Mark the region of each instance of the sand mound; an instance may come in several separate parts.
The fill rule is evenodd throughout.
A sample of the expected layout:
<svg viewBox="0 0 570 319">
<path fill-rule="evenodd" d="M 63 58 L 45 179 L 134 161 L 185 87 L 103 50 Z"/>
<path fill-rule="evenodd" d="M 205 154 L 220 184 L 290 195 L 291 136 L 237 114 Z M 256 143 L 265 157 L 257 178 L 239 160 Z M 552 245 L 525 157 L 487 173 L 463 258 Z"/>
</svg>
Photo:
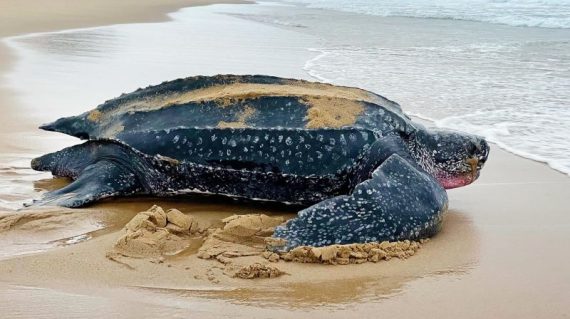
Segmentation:
<svg viewBox="0 0 570 319">
<path fill-rule="evenodd" d="M 283 217 L 272 217 L 261 214 L 250 214 L 248 215 L 235 215 L 222 220 L 224 224 L 223 227 L 209 230 L 205 240 L 198 253 L 198 257 L 202 259 L 214 259 L 223 264 L 223 273 L 230 277 L 246 279 L 263 278 L 275 278 L 285 273 L 273 265 L 266 265 L 266 261 L 259 257 L 266 249 L 265 239 L 273 234 L 274 228 L 284 222 Z"/>
<path fill-rule="evenodd" d="M 265 239 L 273 234 L 274 228 L 284 222 L 283 217 L 272 217 L 261 214 L 250 214 L 248 215 L 235 215 L 222 220 L 224 224 L 223 228 L 210 229 L 204 243 L 198 253 L 198 257 L 204 259 L 210 259 L 215 258 L 224 263 L 224 258 L 233 258 L 243 256 L 247 256 L 260 255 L 266 249 Z"/>
<path fill-rule="evenodd" d="M 265 258 L 271 261 L 275 261 L 280 258 L 286 261 L 290 261 L 302 263 L 319 263 L 345 265 L 348 264 L 358 264 L 366 262 L 376 262 L 393 258 L 405 259 L 415 254 L 420 249 L 423 242 L 418 242 L 406 240 L 399 242 L 389 242 L 340 245 L 334 245 L 322 247 L 315 247 L 303 246 L 297 247 L 286 253 L 280 255 L 268 252 L 263 254 Z"/>
<path fill-rule="evenodd" d="M 158 257 L 166 255 L 173 255 L 183 250 L 189 246 L 190 242 L 189 240 L 191 235 L 199 231 L 198 223 L 190 216 L 184 214 L 177 210 L 173 209 L 166 212 L 161 208 L 155 205 L 148 210 L 137 214 L 122 230 L 123 234 L 116 242 L 113 250 L 110 254 L 117 254 L 128 257 L 142 258 L 147 257 Z"/>
<path fill-rule="evenodd" d="M 236 272 L 233 276 L 239 278 L 244 279 L 267 278 L 273 278 L 281 276 L 286 273 L 274 266 L 258 263 L 252 263 L 254 264 L 244 266 Z"/>
<path fill-rule="evenodd" d="M 415 254 L 424 242 L 407 241 L 340 245 L 321 247 L 300 246 L 285 253 L 277 253 L 268 250 L 276 239 L 271 238 L 275 228 L 284 222 L 284 217 L 273 217 L 261 214 L 234 215 L 221 220 L 222 225 L 202 230 L 194 217 L 173 209 L 166 212 L 157 205 L 137 215 L 123 227 L 122 234 L 106 257 L 123 264 L 130 265 L 122 257 L 147 258 L 164 262 L 164 257 L 178 254 L 190 246 L 191 242 L 198 239 L 203 242 L 195 255 L 187 258 L 195 258 L 214 261 L 207 268 L 206 278 L 214 283 L 219 282 L 219 275 L 243 279 L 266 278 L 276 278 L 286 273 L 274 264 L 280 261 L 303 263 L 317 263 L 338 265 L 357 264 L 368 262 L 377 262 L 394 258 L 405 259 Z"/>
</svg>

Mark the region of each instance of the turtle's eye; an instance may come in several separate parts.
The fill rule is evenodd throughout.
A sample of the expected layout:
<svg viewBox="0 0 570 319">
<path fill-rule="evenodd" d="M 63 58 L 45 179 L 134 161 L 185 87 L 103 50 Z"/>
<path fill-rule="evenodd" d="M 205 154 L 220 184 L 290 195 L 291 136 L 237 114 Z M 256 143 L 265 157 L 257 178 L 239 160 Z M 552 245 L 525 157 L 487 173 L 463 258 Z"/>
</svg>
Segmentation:
<svg viewBox="0 0 570 319">
<path fill-rule="evenodd" d="M 478 147 L 474 144 L 476 143 L 468 143 L 470 144 L 466 145 L 466 150 L 468 155 L 471 155 L 471 157 L 477 157 L 475 156 L 477 153 Z"/>
<path fill-rule="evenodd" d="M 416 132 L 414 131 L 406 132 L 402 131 L 398 132 L 398 133 L 402 139 L 403 139 L 408 141 L 414 139 L 416 136 Z"/>
<path fill-rule="evenodd" d="M 488 144 L 484 139 L 480 138 L 474 138 L 469 140 L 465 146 L 468 158 L 475 158 L 482 164 L 486 162 L 489 152 L 489 148 Z"/>
</svg>

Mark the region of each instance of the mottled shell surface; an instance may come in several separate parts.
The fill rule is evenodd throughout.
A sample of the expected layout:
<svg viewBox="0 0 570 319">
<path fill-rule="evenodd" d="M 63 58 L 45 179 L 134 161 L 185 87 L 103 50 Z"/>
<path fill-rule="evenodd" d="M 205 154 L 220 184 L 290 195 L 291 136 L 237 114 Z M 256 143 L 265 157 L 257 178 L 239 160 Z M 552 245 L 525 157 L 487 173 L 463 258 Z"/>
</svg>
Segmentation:
<svg viewBox="0 0 570 319">
<path fill-rule="evenodd" d="M 75 129 L 67 129 L 68 134 L 91 139 L 109 138 L 119 140 L 147 154 L 166 156 L 178 161 L 189 161 L 202 164 L 227 166 L 233 168 L 252 168 L 298 174 L 337 174 L 357 160 L 376 139 L 391 133 L 410 134 L 415 128 L 398 104 L 374 93 L 361 89 L 307 81 L 257 75 L 218 75 L 190 77 L 167 82 L 135 91 L 105 102 L 93 110 L 76 117 L 64 119 Z"/>
</svg>

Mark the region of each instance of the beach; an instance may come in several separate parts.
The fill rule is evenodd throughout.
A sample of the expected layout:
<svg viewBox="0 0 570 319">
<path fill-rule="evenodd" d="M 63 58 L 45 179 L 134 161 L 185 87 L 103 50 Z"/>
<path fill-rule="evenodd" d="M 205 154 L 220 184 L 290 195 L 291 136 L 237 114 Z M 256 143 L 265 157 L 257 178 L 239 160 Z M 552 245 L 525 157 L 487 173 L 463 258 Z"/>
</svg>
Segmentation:
<svg viewBox="0 0 570 319">
<path fill-rule="evenodd" d="M 473 185 L 448 191 L 450 203 L 442 231 L 407 258 L 347 265 L 307 264 L 283 261 L 271 262 L 259 256 L 238 256 L 232 264 L 262 263 L 284 273 L 276 278 L 241 279 L 229 275 L 223 258 L 200 258 L 197 254 L 207 235 L 195 236 L 196 244 L 173 256 L 128 257 L 126 253 L 116 254 L 129 222 L 156 204 L 166 210 L 174 208 L 193 218 L 205 234 L 221 228 L 236 215 L 261 215 L 286 219 L 295 216 L 296 208 L 205 198 L 175 199 L 137 198 L 107 201 L 77 210 L 49 208 L 16 211 L 23 204 L 69 182 L 30 170 L 29 161 L 34 157 L 79 142 L 75 139 L 37 130 L 37 126 L 57 118 L 87 111 L 105 100 L 137 88 L 180 77 L 223 73 L 264 74 L 312 80 L 323 78 L 342 85 L 357 82 L 361 65 L 354 65 L 354 71 L 339 63 L 335 70 L 345 70 L 344 75 L 333 74 L 325 63 L 328 48 L 339 48 L 336 39 L 349 39 L 360 47 L 376 38 L 352 35 L 347 27 L 336 33 L 332 21 L 341 25 L 355 22 L 353 14 L 293 7 L 287 4 L 217 4 L 209 6 L 188 7 L 210 1 L 157 1 L 96 2 L 78 2 L 54 1 L 40 16 L 28 2 L 6 2 L 0 12 L 0 60 L 2 121 L 0 131 L 0 245 L 0 294 L 5 301 L 0 308 L 0 316 L 8 318 L 162 317 L 237 318 L 303 318 L 388 317 L 481 318 L 563 318 L 569 316 L 570 276 L 565 266 L 570 260 L 565 248 L 570 236 L 569 196 L 570 177 L 544 164 L 511 154 L 495 144 L 480 177 Z M 422 96 L 416 104 L 411 93 L 399 93 L 397 81 L 386 82 L 386 92 L 377 91 L 411 108 L 411 115 L 440 101 Z M 407 18 L 357 18 L 362 22 L 392 30 L 410 25 L 427 30 L 427 22 L 408 23 Z M 487 27 L 465 21 L 461 30 L 481 29 L 487 33 Z M 519 36 L 517 28 L 500 26 L 500 31 Z M 320 30 L 310 23 L 319 19 L 330 22 Z M 429 125 L 443 125 L 434 114 L 435 122 L 414 118 Z M 532 29 L 533 36 L 540 39 L 546 31 Z M 445 28 L 445 22 L 437 21 L 430 28 Z M 296 13 L 293 23 L 284 17 L 291 12 Z M 557 31 L 553 39 L 565 36 L 565 31 Z M 375 88 L 378 84 L 372 81 L 362 83 Z M 188 238 L 196 235 L 188 229 Z"/>
</svg>

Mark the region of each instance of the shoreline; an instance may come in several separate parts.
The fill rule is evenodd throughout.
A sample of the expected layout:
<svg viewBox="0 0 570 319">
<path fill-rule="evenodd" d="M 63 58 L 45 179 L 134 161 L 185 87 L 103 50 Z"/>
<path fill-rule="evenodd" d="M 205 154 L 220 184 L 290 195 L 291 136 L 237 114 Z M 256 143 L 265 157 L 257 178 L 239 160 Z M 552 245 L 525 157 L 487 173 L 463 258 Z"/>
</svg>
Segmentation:
<svg viewBox="0 0 570 319">
<path fill-rule="evenodd" d="M 538 163 L 543 164 L 552 170 L 562 174 L 570 178 L 570 171 L 566 171 L 563 167 L 555 163 L 551 163 L 555 160 L 550 159 L 546 159 L 542 156 L 529 153 L 523 150 L 519 150 L 502 142 L 497 140 L 492 137 L 483 135 L 487 141 L 507 152 L 522 159 L 529 160 Z M 311 66 L 317 61 L 325 57 L 330 53 L 317 48 L 308 48 L 309 51 L 318 52 L 319 54 L 305 63 L 303 70 L 309 74 L 313 80 L 328 83 L 333 83 L 333 81 L 320 75 L 316 71 L 311 70 Z M 417 112 L 413 112 L 404 110 L 404 113 L 414 120 L 420 120 L 417 122 L 423 122 L 430 126 L 443 129 L 454 129 L 441 124 L 449 118 L 435 119 Z M 422 18 L 413 18 L 417 20 Z M 322 9 L 326 11 L 330 9 Z"/>
<path fill-rule="evenodd" d="M 91 317 L 101 311 L 109 317 L 119 313 L 130 316 L 156 315 L 161 316 L 196 314 L 203 317 L 284 318 L 293 316 L 319 318 L 345 318 L 352 315 L 367 318 L 378 313 L 397 318 L 429 313 L 441 318 L 515 317 L 519 318 L 556 317 L 569 313 L 565 301 L 568 296 L 570 276 L 563 267 L 570 259 L 563 252 L 570 233 L 570 216 L 566 213 L 567 199 L 570 194 L 570 178 L 546 165 L 505 151 L 493 144 L 490 157 L 479 180 L 467 187 L 449 191 L 450 209 L 443 230 L 408 260 L 340 266 L 277 263 L 290 274 L 276 279 L 227 279 L 218 273 L 220 282 L 212 282 L 204 268 L 207 262 L 185 256 L 156 263 L 143 259 L 126 260 L 131 268 L 106 258 L 106 253 L 117 239 L 123 226 L 138 212 L 149 208 L 149 203 L 156 203 L 167 208 L 179 208 L 183 213 L 196 214 L 203 222 L 214 223 L 233 214 L 268 213 L 279 216 L 291 213 L 244 205 L 164 199 L 130 199 L 105 202 L 69 215 L 57 213 L 46 219 L 44 215 L 17 223 L 15 229 L 0 232 L 0 239 L 13 239 L 19 245 L 23 239 L 52 242 L 59 236 L 71 244 L 28 255 L 0 258 L 0 285 L 6 304 L 0 307 L 0 314 L 6 315 L 55 313 Z M 23 290 L 37 298 L 36 307 L 29 307 L 29 299 L 21 296 Z M 54 187 L 54 181 L 43 180 L 33 187 Z M 80 300 L 78 307 L 65 308 L 74 300 Z M 21 129 L 22 122 L 5 123 Z M 201 270 L 201 278 L 193 277 Z M 5 141 L 0 137 L 0 148 Z M 0 88 L 0 99 L 4 96 Z"/>
<path fill-rule="evenodd" d="M 168 0 L 160 2 L 153 0 L 144 0 L 140 1 L 130 0 L 118 2 L 107 0 L 94 2 L 85 0 L 73 1 L 73 4 L 64 0 L 23 1 L 15 0 L 8 0 L 0 4 L 0 74 L 6 74 L 10 71 L 18 57 L 14 53 L 5 43 L 6 38 L 37 33 L 64 31 L 70 29 L 87 28 L 119 24 L 138 23 L 148 23 L 172 20 L 168 14 L 185 7 L 201 6 L 215 4 L 246 4 L 254 2 L 246 0 Z M 6 132 L 21 132 L 29 130 L 33 124 L 26 121 L 25 117 L 17 112 L 8 111 L 7 108 L 16 109 L 21 106 L 16 95 L 0 81 L 0 104 L 4 107 L 2 119 L 0 119 L 0 137 Z M 0 139 L 0 149 L 15 146 L 7 142 L 5 138 Z M 45 2 L 44 6 L 37 3 Z"/>
<path fill-rule="evenodd" d="M 119 24 L 160 22 L 170 20 L 168 14 L 182 8 L 218 4 L 246 4 L 254 2 L 246 0 L 167 0 L 159 2 L 152 0 L 132 0 L 122 1 L 118 3 L 107 0 L 95 2 L 84 0 L 76 0 L 71 6 L 69 1 L 57 0 L 29 1 L 7 0 L 2 4 L 0 14 L 0 38 L 25 34 L 104 26 Z M 34 8 L 30 3 L 38 6 L 38 2 L 49 2 L 49 7 Z"/>
</svg>

